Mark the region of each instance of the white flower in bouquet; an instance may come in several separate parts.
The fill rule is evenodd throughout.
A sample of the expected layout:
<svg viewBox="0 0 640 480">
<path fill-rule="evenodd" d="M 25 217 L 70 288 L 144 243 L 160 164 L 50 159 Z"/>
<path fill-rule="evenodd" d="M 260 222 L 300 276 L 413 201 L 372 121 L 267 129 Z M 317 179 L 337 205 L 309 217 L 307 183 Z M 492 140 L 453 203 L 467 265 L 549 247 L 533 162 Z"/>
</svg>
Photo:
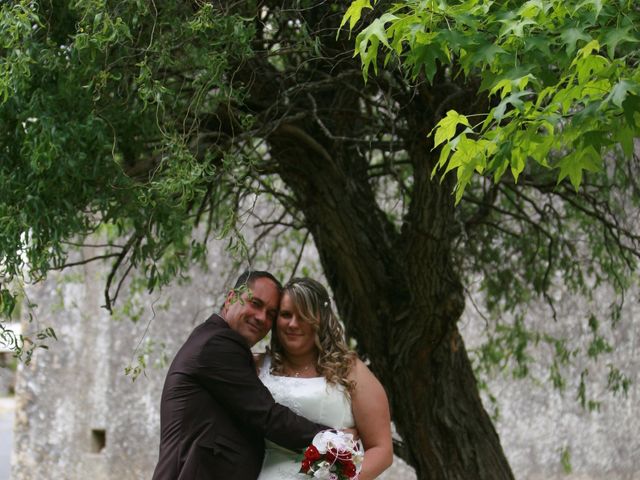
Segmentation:
<svg viewBox="0 0 640 480">
<path fill-rule="evenodd" d="M 330 480 L 332 474 L 330 471 L 331 464 L 327 461 L 323 461 L 318 463 L 315 468 L 313 473 L 313 477 L 322 480 Z"/>
<path fill-rule="evenodd" d="M 328 450 L 333 449 L 348 452 L 352 454 L 354 458 L 354 464 L 356 456 L 359 456 L 360 463 L 362 459 L 362 446 L 360 441 L 355 441 L 352 434 L 341 431 L 336 431 L 326 430 L 318 433 L 313 439 L 312 443 L 318 450 L 321 454 L 325 454 Z"/>
</svg>

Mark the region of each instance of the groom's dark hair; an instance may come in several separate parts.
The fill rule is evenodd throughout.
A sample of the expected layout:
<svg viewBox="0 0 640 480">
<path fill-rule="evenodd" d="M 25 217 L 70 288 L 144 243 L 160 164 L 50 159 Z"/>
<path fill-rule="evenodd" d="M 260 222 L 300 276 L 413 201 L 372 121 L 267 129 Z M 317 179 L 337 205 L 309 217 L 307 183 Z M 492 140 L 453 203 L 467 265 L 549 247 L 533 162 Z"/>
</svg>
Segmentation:
<svg viewBox="0 0 640 480">
<path fill-rule="evenodd" d="M 238 278 L 234 287 L 234 289 L 238 289 L 245 285 L 252 286 L 254 281 L 259 278 L 266 278 L 272 281 L 276 286 L 279 292 L 282 293 L 283 289 L 281 282 L 274 277 L 271 273 L 265 271 L 253 270 L 245 270 Z"/>
</svg>

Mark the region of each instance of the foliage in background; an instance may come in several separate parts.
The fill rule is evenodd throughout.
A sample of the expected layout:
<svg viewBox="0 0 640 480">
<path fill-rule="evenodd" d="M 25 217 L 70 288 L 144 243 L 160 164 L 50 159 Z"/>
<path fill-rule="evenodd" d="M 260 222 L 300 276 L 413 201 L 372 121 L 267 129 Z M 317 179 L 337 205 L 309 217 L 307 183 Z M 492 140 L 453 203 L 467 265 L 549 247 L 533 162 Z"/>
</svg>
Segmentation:
<svg viewBox="0 0 640 480">
<path fill-rule="evenodd" d="M 214 167 L 213 158 L 223 153 L 194 151 L 184 137 L 198 128 L 199 113 L 240 97 L 241 91 L 231 91 L 226 84 L 229 63 L 250 54 L 251 27 L 236 17 L 218 17 L 209 4 L 195 13 L 189 6 L 165 4 L 160 14 L 152 2 L 123 2 L 110 9 L 101 1 L 4 3 L 0 8 L 0 100 L 0 159 L 0 219 L 0 247 L 3 313 L 10 313 L 12 302 L 9 281 L 26 275 L 30 281 L 43 280 L 48 272 L 70 265 L 68 255 L 78 241 L 91 232 L 107 239 L 96 257 L 143 270 L 150 291 L 173 280 L 191 264 L 204 260 L 205 240 L 190 236 L 202 213 L 202 198 L 218 194 L 211 185 L 221 177 L 250 168 L 243 160 L 224 162 Z M 108 281 L 104 304 L 109 309 L 126 274 Z M 215 208 L 234 212 L 222 195 Z"/>
<path fill-rule="evenodd" d="M 568 177 L 576 191 L 582 182 L 583 172 L 603 172 L 607 167 L 606 156 L 609 152 L 631 158 L 634 152 L 633 139 L 640 135 L 640 70 L 638 66 L 640 12 L 634 2 L 627 0 L 553 0 L 503 1 L 475 0 L 453 1 L 428 0 L 393 3 L 357 35 L 355 53 L 361 57 L 365 79 L 372 67 L 377 70 L 377 56 L 381 47 L 387 51 L 385 64 L 392 53 L 401 57 L 403 65 L 414 79 L 422 75 L 430 83 L 441 66 L 447 66 L 449 77 L 477 77 L 479 81 L 478 95 L 488 96 L 490 109 L 467 116 L 450 109 L 435 127 L 433 148 L 443 145 L 435 173 L 457 173 L 456 202 L 460 202 L 474 172 L 492 177 L 496 183 L 509 170 L 516 184 L 528 161 L 534 162 L 544 170 L 556 170 L 557 183 Z M 372 9 L 370 0 L 358 0 L 352 3 L 343 20 L 353 28 L 359 20 L 363 9 Z"/>
</svg>

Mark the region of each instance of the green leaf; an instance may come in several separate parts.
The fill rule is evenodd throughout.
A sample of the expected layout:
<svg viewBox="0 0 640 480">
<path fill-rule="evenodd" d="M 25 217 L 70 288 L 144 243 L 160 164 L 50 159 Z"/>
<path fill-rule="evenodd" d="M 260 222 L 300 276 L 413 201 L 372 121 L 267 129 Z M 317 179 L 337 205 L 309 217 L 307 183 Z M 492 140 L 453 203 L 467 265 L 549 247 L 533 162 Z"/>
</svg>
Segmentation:
<svg viewBox="0 0 640 480">
<path fill-rule="evenodd" d="M 495 62 L 498 56 L 506 53 L 506 51 L 501 47 L 493 44 L 489 44 L 481 47 L 471 55 L 470 60 L 470 64 L 482 67 L 482 64 L 491 64 Z"/>
<path fill-rule="evenodd" d="M 435 131 L 434 148 L 435 148 L 442 143 L 449 140 L 454 137 L 458 125 L 460 124 L 471 127 L 465 115 L 458 114 L 455 110 L 449 110 L 444 118 L 440 120 L 432 132 Z"/>
<path fill-rule="evenodd" d="M 605 57 L 598 55 L 588 55 L 583 58 L 579 58 L 574 63 L 578 76 L 578 84 L 584 84 L 590 77 L 595 76 L 601 73 L 609 66 L 610 62 Z"/>
<path fill-rule="evenodd" d="M 576 191 L 578 190 L 582 181 L 583 170 L 597 172 L 602 170 L 602 159 L 600 155 L 591 145 L 580 150 L 576 150 L 565 157 L 559 162 L 560 171 L 558 179 L 558 183 L 568 176 L 572 184 Z"/>
<path fill-rule="evenodd" d="M 465 134 L 461 134 L 455 151 L 451 157 L 443 176 L 453 169 L 457 169 L 457 183 L 455 190 L 456 203 L 459 203 L 466 187 L 470 182 L 474 172 L 483 172 L 486 166 L 486 159 L 485 148 L 483 144 L 475 140 L 467 138 Z"/>
<path fill-rule="evenodd" d="M 513 83 L 510 79 L 504 78 L 500 80 L 491 88 L 490 93 L 492 95 L 501 90 L 500 97 L 503 98 L 512 91 Z"/>
<path fill-rule="evenodd" d="M 524 38 L 525 46 L 525 50 L 527 52 L 536 50 L 540 52 L 547 57 L 551 57 L 551 52 L 550 48 L 552 44 L 552 39 L 547 36 L 537 35 L 529 36 Z"/>
<path fill-rule="evenodd" d="M 519 175 L 524 170 L 526 163 L 526 154 L 519 148 L 515 148 L 512 152 L 510 161 L 511 171 L 514 178 L 515 183 L 517 183 Z"/>
<path fill-rule="evenodd" d="M 625 28 L 614 28 L 609 30 L 604 36 L 603 45 L 606 45 L 607 49 L 607 53 L 610 59 L 615 58 L 615 51 L 619 43 L 636 43 L 640 41 L 638 38 L 636 38 L 629 33 L 633 28 L 629 26 Z"/>
<path fill-rule="evenodd" d="M 559 89 L 553 97 L 552 104 L 562 106 L 561 110 L 564 115 L 573 107 L 575 99 L 581 98 L 582 94 L 582 89 L 578 86 L 570 86 L 572 87 Z"/>
<path fill-rule="evenodd" d="M 525 2 L 518 12 L 519 15 L 524 18 L 533 18 L 537 17 L 540 12 L 546 12 L 550 7 L 549 3 L 545 4 L 542 0 L 530 0 Z"/>
<path fill-rule="evenodd" d="M 628 127 L 621 129 L 617 131 L 617 138 L 623 150 L 623 152 L 627 158 L 631 158 L 634 152 L 634 133 L 632 129 Z"/>
<path fill-rule="evenodd" d="M 633 94 L 629 94 L 623 102 L 622 104 L 624 116 L 628 124 L 633 128 L 637 128 L 640 124 L 640 122 L 638 122 L 636 117 L 640 116 L 640 96 Z"/>
<path fill-rule="evenodd" d="M 492 95 L 499 90 L 501 90 L 501 98 L 503 98 L 512 91 L 514 87 L 518 90 L 524 90 L 531 81 L 537 82 L 536 77 L 523 68 L 514 68 L 508 72 L 497 77 L 494 84 L 490 90 L 490 95 Z"/>
<path fill-rule="evenodd" d="M 592 55 L 594 51 L 595 52 L 599 51 L 600 47 L 598 40 L 593 39 L 587 43 L 584 47 L 580 48 L 578 52 L 578 58 L 585 58 Z"/>
<path fill-rule="evenodd" d="M 509 166 L 509 161 L 505 159 L 501 162 L 497 163 L 495 169 L 493 178 L 496 183 L 498 182 Z"/>
<path fill-rule="evenodd" d="M 354 52 L 354 56 L 360 54 L 363 65 L 363 72 L 366 80 L 366 76 L 370 65 L 373 64 L 375 74 L 378 70 L 377 62 L 378 46 L 381 43 L 389 49 L 391 49 L 387 39 L 387 34 L 385 28 L 385 24 L 398 18 L 390 14 L 386 14 L 379 18 L 375 19 L 368 27 L 361 31 L 356 40 L 358 44 L 359 48 Z"/>
<path fill-rule="evenodd" d="M 503 29 L 499 32 L 499 37 L 502 37 L 511 33 L 516 36 L 520 38 L 524 36 L 524 28 L 529 25 L 537 25 L 537 22 L 529 18 L 522 19 L 512 20 L 507 20 L 503 21 L 504 25 Z"/>
<path fill-rule="evenodd" d="M 521 99 L 521 97 L 532 94 L 532 92 L 528 90 L 524 90 L 526 91 L 515 92 L 509 95 L 501 101 L 499 105 L 492 109 L 493 116 L 499 121 L 505 118 L 509 114 L 505 114 L 506 109 L 508 105 L 512 105 L 514 108 L 518 109 L 523 107 L 523 102 Z"/>
<path fill-rule="evenodd" d="M 594 11 L 595 11 L 596 17 L 599 16 L 603 6 L 602 4 L 602 0 L 584 0 L 584 1 L 577 5 L 574 10 L 574 13 L 578 12 L 578 11 L 586 6 L 590 6 L 593 7 Z"/>
<path fill-rule="evenodd" d="M 435 176 L 436 172 L 443 167 L 446 163 L 453 148 L 453 142 L 448 142 L 443 145 L 441 150 L 438 163 L 434 167 L 431 173 L 431 180 Z M 441 182 L 444 178 L 444 175 L 441 176 Z"/>
<path fill-rule="evenodd" d="M 355 26 L 360 19 L 362 14 L 362 9 L 372 9 L 370 0 L 354 0 L 351 4 L 347 10 L 340 24 L 337 34 L 339 34 L 341 29 L 348 20 L 349 22 L 349 28 L 351 32 Z"/>
<path fill-rule="evenodd" d="M 427 79 L 431 83 L 438 67 L 438 61 L 444 64 L 449 62 L 449 57 L 448 53 L 443 46 L 438 43 L 431 43 L 417 46 L 413 48 L 406 58 L 407 65 L 413 65 L 412 74 L 414 78 L 418 76 L 423 68 Z"/>
<path fill-rule="evenodd" d="M 629 92 L 635 93 L 638 89 L 638 84 L 630 82 L 626 80 L 621 80 L 614 85 L 606 99 L 607 101 L 611 101 L 615 106 L 621 107 Z"/>
<path fill-rule="evenodd" d="M 470 49 L 471 46 L 478 45 L 477 37 L 465 31 L 454 30 L 450 29 L 445 29 L 438 32 L 439 36 L 449 48 L 454 50 L 461 49 Z"/>
<path fill-rule="evenodd" d="M 577 42 L 580 41 L 590 41 L 591 37 L 580 29 L 576 28 L 570 28 L 564 31 L 563 31 L 560 37 L 566 46 L 566 52 L 570 55 L 575 51 Z"/>
</svg>

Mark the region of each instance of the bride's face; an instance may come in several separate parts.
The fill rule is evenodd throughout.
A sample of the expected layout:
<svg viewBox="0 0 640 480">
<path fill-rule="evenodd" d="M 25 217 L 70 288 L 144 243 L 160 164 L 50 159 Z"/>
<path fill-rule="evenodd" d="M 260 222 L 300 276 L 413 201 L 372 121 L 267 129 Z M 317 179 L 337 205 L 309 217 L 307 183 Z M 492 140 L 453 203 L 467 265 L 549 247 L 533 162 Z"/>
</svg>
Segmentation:
<svg viewBox="0 0 640 480">
<path fill-rule="evenodd" d="M 277 332 L 278 338 L 283 348 L 287 354 L 294 355 L 304 355 L 316 351 L 315 340 L 315 332 L 312 325 L 300 318 L 297 310 L 289 294 L 285 292 L 281 300 L 279 314 L 277 318 Z"/>
</svg>

